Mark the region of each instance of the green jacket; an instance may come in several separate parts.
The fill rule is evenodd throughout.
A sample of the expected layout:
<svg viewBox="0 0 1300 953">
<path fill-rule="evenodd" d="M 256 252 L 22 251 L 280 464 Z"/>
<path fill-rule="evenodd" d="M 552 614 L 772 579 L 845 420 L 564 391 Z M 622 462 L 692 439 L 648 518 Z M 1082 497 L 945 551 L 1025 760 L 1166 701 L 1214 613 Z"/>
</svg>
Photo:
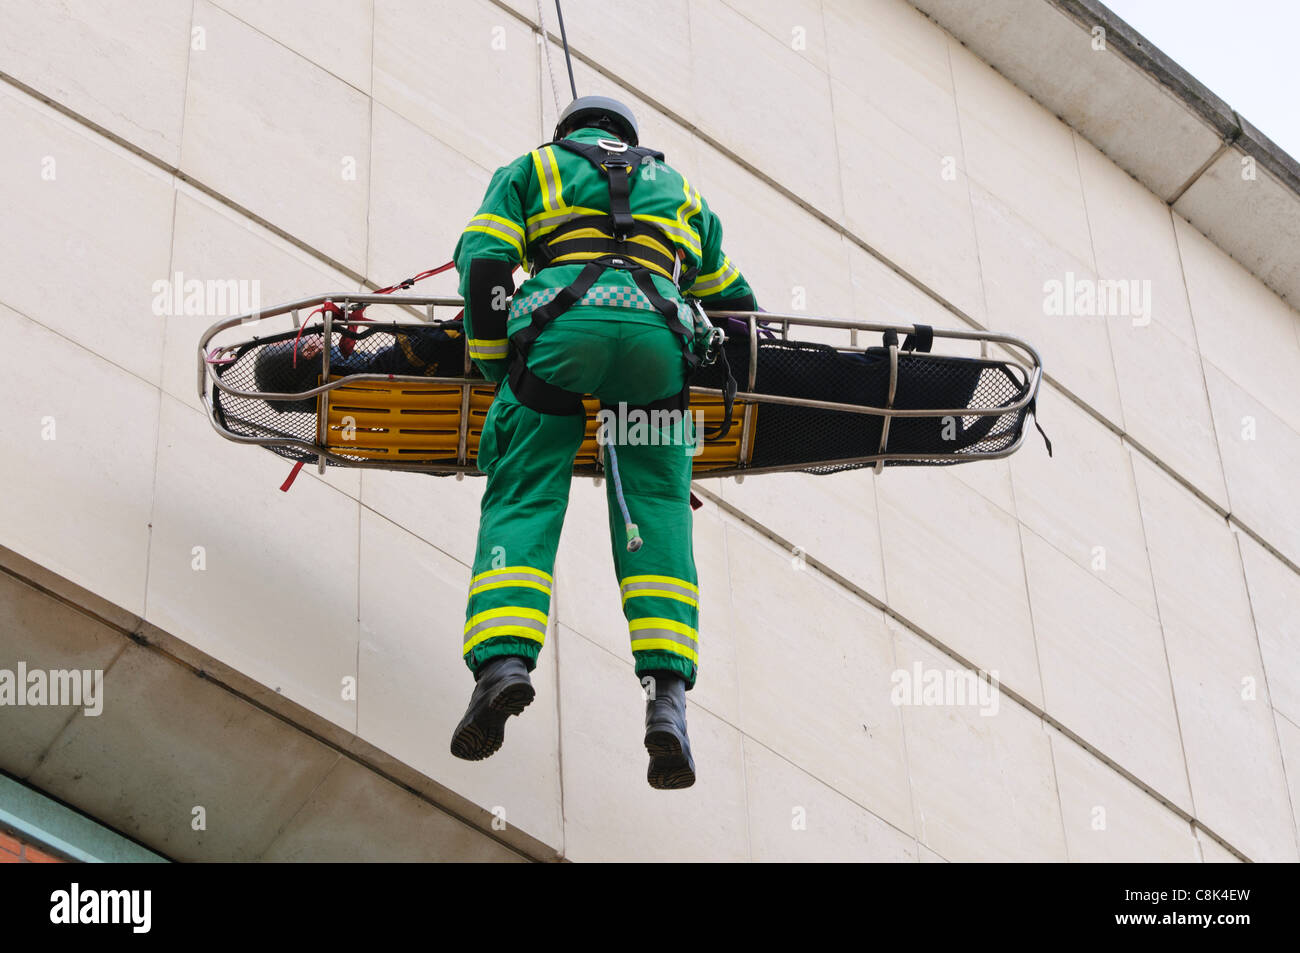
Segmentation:
<svg viewBox="0 0 1300 953">
<path fill-rule="evenodd" d="M 544 145 L 496 171 L 478 212 L 462 232 L 454 256 L 460 277 L 460 293 L 465 301 L 465 330 L 471 357 L 487 379 L 499 382 L 508 372 L 508 338 L 528 323 L 532 309 L 575 280 L 584 263 L 556 263 L 524 281 L 515 292 L 511 266 L 522 265 L 525 271 L 539 240 L 576 215 L 609 215 L 609 197 L 607 181 L 587 160 L 564 149 Z M 634 218 L 661 228 L 681 260 L 681 273 L 698 272 L 686 293 L 714 309 L 753 310 L 757 307 L 750 285 L 722 251 L 722 223 L 684 176 L 666 163 L 651 160 L 631 174 L 629 201 Z M 607 313 L 608 305 L 644 298 L 627 272 L 608 268 L 583 300 L 603 303 L 574 305 L 572 313 Z M 665 318 L 658 312 L 633 303 L 619 316 L 628 322 L 663 325 Z M 652 274 L 658 292 L 671 301 L 683 301 L 670 276 Z M 568 138 L 591 143 L 611 136 L 603 130 L 586 128 L 574 131 Z M 515 295 L 507 311 L 506 297 Z"/>
</svg>

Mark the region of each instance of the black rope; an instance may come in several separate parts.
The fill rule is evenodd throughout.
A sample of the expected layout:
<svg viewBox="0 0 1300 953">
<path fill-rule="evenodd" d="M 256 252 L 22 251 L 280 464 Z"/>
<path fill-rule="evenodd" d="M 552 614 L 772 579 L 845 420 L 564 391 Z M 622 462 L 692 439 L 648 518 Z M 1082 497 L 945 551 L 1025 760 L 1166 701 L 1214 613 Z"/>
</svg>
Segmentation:
<svg viewBox="0 0 1300 953">
<path fill-rule="evenodd" d="M 563 17 L 560 0 L 555 0 L 556 11 L 559 23 L 571 90 L 574 100 L 578 98 L 572 65 L 571 58 Z"/>
</svg>

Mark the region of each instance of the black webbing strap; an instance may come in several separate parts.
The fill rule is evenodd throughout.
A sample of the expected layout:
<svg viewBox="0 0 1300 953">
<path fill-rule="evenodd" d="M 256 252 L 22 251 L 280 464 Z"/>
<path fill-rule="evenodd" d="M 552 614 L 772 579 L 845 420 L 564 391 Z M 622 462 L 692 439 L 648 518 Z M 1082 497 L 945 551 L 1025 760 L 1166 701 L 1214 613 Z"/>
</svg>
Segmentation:
<svg viewBox="0 0 1300 953">
<path fill-rule="evenodd" d="M 692 348 L 693 334 L 680 322 L 677 306 L 662 295 L 655 286 L 650 271 L 644 267 L 623 259 L 607 257 L 587 263 L 573 283 L 564 288 L 548 303 L 534 310 L 531 323 L 511 337 L 514 354 L 509 373 L 511 389 L 522 404 L 542 413 L 569 415 L 583 412 L 583 396 L 548 383 L 533 373 L 527 366 L 527 354 L 535 340 L 550 322 L 580 301 L 607 267 L 616 267 L 629 272 L 637 286 L 668 323 L 670 330 L 682 337 L 683 352 L 687 367 L 687 386 L 682 392 L 645 406 L 645 409 L 687 409 L 689 405 L 689 380 L 700 361 Z"/>
<path fill-rule="evenodd" d="M 533 343 L 547 324 L 581 300 L 607 266 L 599 259 L 587 264 L 572 283 L 559 291 L 555 298 L 533 311 L 530 325 L 518 331 L 511 340 L 520 356 L 526 356 Z"/>
<path fill-rule="evenodd" d="M 681 396 L 683 410 L 689 410 L 691 381 L 702 362 L 701 357 L 694 351 L 694 330 L 686 328 L 679 319 L 676 306 L 659 294 L 648 271 L 639 269 L 633 272 L 634 281 L 651 302 L 666 317 L 670 329 L 683 337 L 683 352 L 686 365 L 686 384 Z M 734 399 L 738 390 L 738 384 L 731 371 L 724 348 L 719 353 L 725 372 L 723 420 L 716 428 L 703 434 L 704 440 L 715 440 L 724 438 L 731 428 Z"/>
<path fill-rule="evenodd" d="M 597 143 L 582 143 L 567 138 L 550 143 L 585 158 L 605 177 L 608 185 L 610 202 L 610 219 L 615 238 L 621 240 L 629 235 L 635 223 L 630 206 L 631 175 L 634 171 L 633 158 L 639 163 L 650 157 L 661 162 L 665 158 L 663 153 L 631 146 L 617 152 L 605 149 Z"/>
<path fill-rule="evenodd" d="M 693 330 L 684 325 L 679 317 L 677 305 L 664 297 L 655 286 L 650 271 L 641 266 L 632 265 L 629 269 L 635 283 L 650 302 L 666 319 L 669 329 L 683 338 L 683 347 L 689 375 L 700 365 L 700 357 L 694 353 L 693 342 Z"/>
<path fill-rule="evenodd" d="M 914 326 L 914 333 L 907 335 L 902 346 L 902 350 L 909 351 L 930 352 L 932 347 L 934 335 L 932 326 L 918 324 Z"/>
<path fill-rule="evenodd" d="M 618 240 L 624 240 L 630 233 L 635 224 L 630 205 L 630 179 L 632 172 L 632 164 L 622 155 L 606 158 L 603 164 L 609 186 L 610 210 L 614 237 Z"/>
<path fill-rule="evenodd" d="M 1032 414 L 1035 426 L 1044 441 L 1049 457 L 1053 457 L 1052 444 L 1038 420 L 1037 409 L 1037 394 L 1029 404 L 1027 409 L 1030 414 Z"/>
<path fill-rule="evenodd" d="M 706 429 L 704 440 L 716 440 L 724 438 L 731 428 L 734 399 L 738 390 L 738 385 L 730 368 L 725 348 L 720 348 L 719 355 L 725 371 L 725 381 L 723 389 L 723 419 L 720 425 L 711 432 Z M 687 389 L 689 392 L 689 381 Z"/>
<path fill-rule="evenodd" d="M 509 373 L 509 381 L 511 390 L 520 403 L 540 413 L 559 415 L 575 415 L 585 413 L 582 396 L 546 382 L 531 371 L 522 358 L 515 358 Z"/>
<path fill-rule="evenodd" d="M 533 258 L 535 273 L 555 264 L 567 264 L 572 262 L 556 261 L 576 253 L 593 253 L 631 258 L 636 263 L 651 267 L 671 280 L 675 262 L 671 252 L 665 253 L 642 243 L 623 241 L 607 236 L 566 237 L 574 232 L 591 229 L 590 216 L 573 220 L 561 227 L 536 246 Z M 643 237 L 652 239 L 668 248 L 672 244 L 656 229 L 637 223 L 628 238 Z"/>
</svg>

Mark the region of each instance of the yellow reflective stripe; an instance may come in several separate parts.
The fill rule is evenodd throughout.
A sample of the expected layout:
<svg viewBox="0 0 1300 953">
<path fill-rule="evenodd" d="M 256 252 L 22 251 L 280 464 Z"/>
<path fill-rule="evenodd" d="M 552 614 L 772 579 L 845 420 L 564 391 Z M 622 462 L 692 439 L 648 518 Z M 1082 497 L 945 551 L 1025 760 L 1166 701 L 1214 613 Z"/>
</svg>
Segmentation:
<svg viewBox="0 0 1300 953">
<path fill-rule="evenodd" d="M 684 636 L 692 642 L 697 642 L 697 630 L 686 624 L 671 619 L 648 617 L 632 619 L 629 623 L 629 630 L 634 633 L 645 630 L 652 630 Z"/>
<path fill-rule="evenodd" d="M 686 198 L 682 205 L 677 209 L 676 218 L 678 227 L 684 232 L 693 234 L 689 224 L 690 219 L 701 211 L 702 205 L 702 200 L 698 192 L 691 187 L 683 176 L 683 190 Z M 693 242 L 689 242 L 688 247 L 695 252 L 697 256 L 701 254 L 698 238 Z"/>
<path fill-rule="evenodd" d="M 697 651 L 684 644 L 664 638 L 648 638 L 644 639 L 632 639 L 631 644 L 632 652 L 651 650 L 664 650 L 683 656 L 698 664 L 698 655 Z"/>
<path fill-rule="evenodd" d="M 562 181 L 553 148 L 547 146 L 543 149 L 535 150 L 531 153 L 539 181 L 542 185 L 542 196 L 544 208 L 549 211 L 563 210 Z"/>
<path fill-rule="evenodd" d="M 471 358 L 486 359 L 504 357 L 508 355 L 508 339 L 468 339 L 467 344 Z"/>
<path fill-rule="evenodd" d="M 544 628 L 547 623 L 547 614 L 531 607 L 508 606 L 489 609 L 475 614 L 468 619 L 465 624 L 465 633 L 469 633 L 476 627 L 485 622 L 506 617 L 516 617 L 528 619 L 540 623 Z"/>
<path fill-rule="evenodd" d="M 630 236 L 625 240 L 628 242 L 642 245 L 663 255 L 670 260 L 674 257 L 672 251 L 667 248 L 660 242 L 649 236 Z"/>
<path fill-rule="evenodd" d="M 564 207 L 563 196 L 562 194 L 563 188 L 562 180 L 554 149 L 549 146 L 545 151 L 544 157 L 548 164 L 553 178 L 554 188 L 554 201 L 553 208 L 560 208 Z"/>
<path fill-rule="evenodd" d="M 522 239 L 525 234 L 524 229 L 514 222 L 507 218 L 493 214 L 487 213 L 480 213 L 471 220 L 470 224 L 483 224 L 494 223 L 505 226 Z"/>
<path fill-rule="evenodd" d="M 698 662 L 697 650 L 698 642 L 696 630 L 690 626 L 670 619 L 658 618 L 641 618 L 630 621 L 631 647 L 634 652 L 655 649 L 670 651 Z"/>
<path fill-rule="evenodd" d="M 473 595 L 490 590 L 505 588 L 530 588 L 542 592 L 548 596 L 551 596 L 551 589 L 544 584 L 531 581 L 502 581 L 481 584 L 471 589 L 469 595 Z"/>
<path fill-rule="evenodd" d="M 526 220 L 527 240 L 531 242 L 576 218 L 593 217 L 603 222 L 608 220 L 608 212 L 582 206 L 567 206 L 558 209 L 545 211 L 532 215 Z M 663 231 L 675 243 L 699 255 L 701 251 L 700 240 L 696 232 L 675 220 L 650 214 L 633 214 L 634 220 L 655 225 Z"/>
<path fill-rule="evenodd" d="M 685 580 L 661 575 L 640 575 L 620 579 L 620 589 L 622 596 L 622 603 L 626 606 L 628 600 L 637 597 L 653 597 L 673 599 L 697 608 L 699 591 L 697 586 Z"/>
<path fill-rule="evenodd" d="M 488 628 L 481 631 L 465 643 L 462 655 L 467 654 L 480 643 L 489 639 L 507 636 L 513 636 L 528 639 L 544 645 L 545 630 L 538 631 L 526 626 L 511 624 L 505 624 Z"/>
<path fill-rule="evenodd" d="M 580 238 L 599 238 L 613 240 L 611 235 L 597 228 L 581 228 L 567 233 L 551 242 L 551 246 L 567 241 Z"/>
<path fill-rule="evenodd" d="M 572 240 L 587 238 L 596 238 L 614 241 L 613 236 L 597 227 L 590 227 L 576 229 L 561 236 L 548 243 L 551 248 L 562 247 L 563 243 Z M 673 260 L 673 252 L 662 243 L 651 236 L 645 235 L 633 235 L 625 239 L 625 243 L 638 244 L 662 255 L 669 260 Z"/>
<path fill-rule="evenodd" d="M 542 199 L 544 208 L 550 210 L 554 208 L 552 188 L 548 172 L 544 164 L 539 150 L 534 150 L 531 154 L 538 180 L 541 186 Z"/>
<path fill-rule="evenodd" d="M 623 593 L 622 602 L 625 606 L 629 599 L 637 597 L 655 597 L 672 599 L 689 605 L 698 608 L 698 600 L 679 592 L 655 589 L 636 589 L 629 592 Z"/>
<path fill-rule="evenodd" d="M 688 220 L 701 211 L 701 199 L 698 192 L 692 188 L 683 176 L 683 189 L 686 199 L 677 210 L 676 217 L 677 222 L 684 228 L 689 228 Z"/>
<path fill-rule="evenodd" d="M 523 252 L 523 245 L 517 237 L 494 224 L 482 225 L 470 224 L 463 231 L 468 232 L 482 232 L 505 241 L 513 247 L 522 258 Z"/>
<path fill-rule="evenodd" d="M 634 219 L 652 224 L 659 228 L 674 242 L 699 256 L 701 252 L 700 240 L 698 234 L 692 229 L 683 226 L 678 222 L 658 216 L 642 215 L 633 215 Z"/>
<path fill-rule="evenodd" d="M 689 290 L 695 296 L 702 297 L 719 292 L 736 280 L 740 275 L 739 271 L 731 264 L 730 260 L 724 257 L 723 267 L 716 272 L 698 278 Z"/>
<path fill-rule="evenodd" d="M 413 366 L 421 369 L 427 367 L 427 363 L 416 354 L 405 334 L 397 338 L 397 342 L 405 357 Z"/>
<path fill-rule="evenodd" d="M 649 582 L 665 583 L 686 588 L 698 594 L 698 587 L 689 581 L 663 575 L 635 575 L 620 579 L 619 583 L 621 587 L 636 583 Z"/>
<path fill-rule="evenodd" d="M 547 614 L 528 607 L 511 606 L 488 610 L 475 614 L 466 622 L 465 631 L 464 654 L 485 640 L 506 635 L 512 635 L 543 643 L 547 624 Z"/>
<path fill-rule="evenodd" d="M 530 588 L 542 592 L 548 596 L 551 596 L 551 588 L 545 584 L 533 581 L 517 580 L 500 581 L 484 583 L 471 588 L 469 594 L 471 596 L 483 592 L 503 588 Z"/>
<path fill-rule="evenodd" d="M 602 218 L 607 218 L 609 213 L 596 209 L 577 206 L 565 206 L 561 208 L 541 212 L 529 217 L 526 221 L 528 241 L 532 240 L 555 229 L 573 218 L 585 216 L 598 216 Z M 544 225 L 537 225 L 544 222 Z"/>
<path fill-rule="evenodd" d="M 575 252 L 555 257 L 551 260 L 551 264 L 559 264 L 567 262 L 592 260 L 606 256 L 606 252 Z M 660 275 L 671 280 L 671 273 L 667 271 L 661 266 L 651 261 L 634 256 L 626 256 L 631 260 L 642 265 Z"/>
<path fill-rule="evenodd" d="M 520 566 L 510 566 L 484 571 L 473 576 L 471 580 L 471 584 L 483 579 L 509 574 L 526 574 L 539 577 L 549 582 L 554 582 L 551 574 L 536 568 L 522 565 Z"/>
</svg>

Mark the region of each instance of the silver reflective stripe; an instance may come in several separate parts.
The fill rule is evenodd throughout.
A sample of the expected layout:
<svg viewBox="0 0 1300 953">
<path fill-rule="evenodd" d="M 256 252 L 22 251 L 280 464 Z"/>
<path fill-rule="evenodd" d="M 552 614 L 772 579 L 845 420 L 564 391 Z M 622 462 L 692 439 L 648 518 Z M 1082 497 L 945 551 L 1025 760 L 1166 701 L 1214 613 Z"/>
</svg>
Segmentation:
<svg viewBox="0 0 1300 953">
<path fill-rule="evenodd" d="M 670 236 L 677 244 L 684 245 L 698 254 L 700 247 L 700 240 L 694 232 L 679 224 L 669 224 L 659 221 L 653 223 Z"/>
<path fill-rule="evenodd" d="M 549 208 L 555 210 L 561 207 L 555 172 L 551 166 L 555 161 L 553 152 L 548 149 L 540 149 L 537 151 L 538 157 L 538 164 L 542 170 L 543 182 Z"/>
<path fill-rule="evenodd" d="M 472 577 L 471 584 L 476 584 L 480 582 L 507 576 L 526 576 L 549 585 L 552 580 L 551 575 L 539 569 L 527 566 L 510 566 L 481 572 Z"/>
<path fill-rule="evenodd" d="M 528 617 L 503 615 L 484 620 L 466 631 L 464 637 L 465 642 L 471 641 L 475 635 L 484 630 L 506 626 L 518 626 L 535 630 L 544 636 L 546 629 L 546 624 L 540 623 L 536 620 Z"/>
<path fill-rule="evenodd" d="M 501 339 L 503 343 L 493 343 L 489 340 L 479 339 L 471 339 L 469 343 L 470 357 L 505 357 L 508 353 L 508 339 Z"/>
<path fill-rule="evenodd" d="M 697 637 L 669 629 L 657 628 L 639 628 L 631 630 L 630 635 L 633 642 L 645 639 L 660 639 L 674 642 L 693 651 L 699 650 Z"/>
<path fill-rule="evenodd" d="M 685 597 L 693 604 L 697 603 L 698 593 L 694 590 L 684 586 L 664 581 L 643 581 L 624 584 L 620 587 L 622 594 L 627 597 L 643 594 L 645 590 L 664 592 L 670 592 Z"/>
<path fill-rule="evenodd" d="M 540 585 L 550 591 L 550 580 L 537 573 L 524 571 L 520 572 L 501 573 L 494 575 L 488 575 L 477 577 L 472 585 L 472 590 L 478 590 L 484 587 L 512 583 L 528 583 Z"/>
</svg>

